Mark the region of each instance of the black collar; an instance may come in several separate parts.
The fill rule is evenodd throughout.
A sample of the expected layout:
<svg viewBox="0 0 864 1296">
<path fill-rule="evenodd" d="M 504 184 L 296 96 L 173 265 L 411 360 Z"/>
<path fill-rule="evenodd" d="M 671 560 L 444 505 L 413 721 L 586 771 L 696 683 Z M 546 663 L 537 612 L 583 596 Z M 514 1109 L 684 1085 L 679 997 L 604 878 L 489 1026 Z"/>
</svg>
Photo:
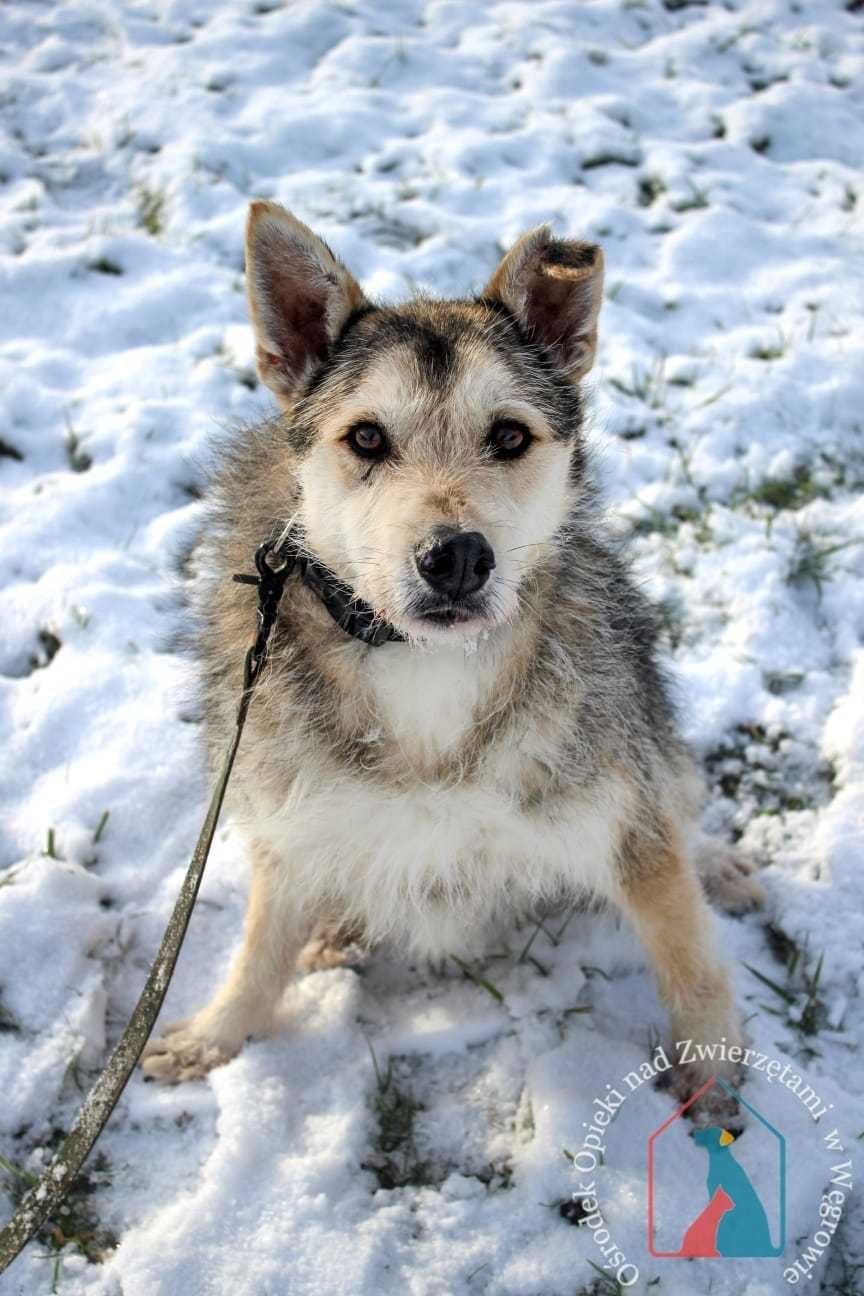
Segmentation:
<svg viewBox="0 0 864 1296">
<path fill-rule="evenodd" d="M 388 642 L 405 642 L 405 637 L 395 627 L 380 618 L 371 606 L 357 596 L 351 588 L 298 544 L 296 536 L 290 533 L 281 543 L 264 542 L 255 553 L 255 563 L 259 576 L 240 575 L 233 578 L 238 582 L 278 587 L 277 599 L 288 578 L 296 571 L 307 588 L 314 592 L 333 619 L 345 633 L 371 647 L 378 647 Z"/>
</svg>

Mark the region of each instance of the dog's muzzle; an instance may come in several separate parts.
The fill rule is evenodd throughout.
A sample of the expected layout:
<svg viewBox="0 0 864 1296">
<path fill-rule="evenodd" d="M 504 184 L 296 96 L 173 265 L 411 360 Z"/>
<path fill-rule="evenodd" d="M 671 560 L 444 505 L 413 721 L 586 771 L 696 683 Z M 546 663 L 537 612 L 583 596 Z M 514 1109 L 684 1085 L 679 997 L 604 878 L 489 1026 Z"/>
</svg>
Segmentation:
<svg viewBox="0 0 864 1296">
<path fill-rule="evenodd" d="M 495 566 L 494 552 L 486 539 L 480 532 L 463 532 L 452 528 L 438 527 L 415 550 L 415 566 L 422 583 L 414 596 L 412 612 L 422 619 L 443 628 L 472 621 L 487 614 L 487 598 L 483 591 Z"/>
</svg>

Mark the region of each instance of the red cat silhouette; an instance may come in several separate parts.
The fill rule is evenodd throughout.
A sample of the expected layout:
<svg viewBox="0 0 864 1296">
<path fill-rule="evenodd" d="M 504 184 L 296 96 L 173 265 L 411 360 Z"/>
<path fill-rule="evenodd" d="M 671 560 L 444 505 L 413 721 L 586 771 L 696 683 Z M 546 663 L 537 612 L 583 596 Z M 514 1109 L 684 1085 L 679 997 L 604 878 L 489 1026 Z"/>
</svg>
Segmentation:
<svg viewBox="0 0 864 1296">
<path fill-rule="evenodd" d="M 718 1258 L 720 1254 L 716 1247 L 716 1234 L 721 1219 L 735 1204 L 722 1187 L 718 1187 L 710 1201 L 686 1230 L 679 1253 L 683 1257 Z"/>
</svg>

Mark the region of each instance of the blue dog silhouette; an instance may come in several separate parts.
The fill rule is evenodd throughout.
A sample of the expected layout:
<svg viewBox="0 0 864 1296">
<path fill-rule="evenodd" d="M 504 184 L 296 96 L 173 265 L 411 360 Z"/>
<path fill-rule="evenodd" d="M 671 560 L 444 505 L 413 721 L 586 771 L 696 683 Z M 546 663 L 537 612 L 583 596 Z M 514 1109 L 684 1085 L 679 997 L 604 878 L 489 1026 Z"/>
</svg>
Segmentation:
<svg viewBox="0 0 864 1296">
<path fill-rule="evenodd" d="M 694 1142 L 707 1150 L 709 1158 L 707 1185 L 709 1201 L 720 1188 L 732 1200 L 733 1206 L 719 1221 L 716 1236 L 716 1248 L 720 1255 L 726 1257 L 753 1257 L 779 1254 L 772 1245 L 769 1227 L 764 1207 L 745 1170 L 733 1157 L 731 1147 L 734 1141 L 732 1135 L 720 1127 L 713 1126 L 693 1131 Z"/>
</svg>

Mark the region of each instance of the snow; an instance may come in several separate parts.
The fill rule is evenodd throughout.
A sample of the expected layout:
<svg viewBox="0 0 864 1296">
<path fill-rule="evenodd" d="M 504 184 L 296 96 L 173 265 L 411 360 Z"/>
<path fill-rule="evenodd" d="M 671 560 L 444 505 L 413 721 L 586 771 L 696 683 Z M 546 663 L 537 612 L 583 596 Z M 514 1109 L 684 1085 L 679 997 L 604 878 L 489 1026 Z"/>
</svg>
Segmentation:
<svg viewBox="0 0 864 1296">
<path fill-rule="evenodd" d="M 216 430 L 271 408 L 254 381 L 242 281 L 242 223 L 252 195 L 282 200 L 331 242 L 374 296 L 478 289 L 516 233 L 539 221 L 604 244 L 608 269 L 592 431 L 617 528 L 632 535 L 639 580 L 662 602 L 684 725 L 709 770 L 708 828 L 737 838 L 764 866 L 767 912 L 718 922 L 756 1049 L 801 1072 L 832 1109 L 818 1127 L 784 1086 L 753 1073 L 746 1096 L 788 1138 L 790 1173 L 784 1260 L 653 1260 L 645 1241 L 646 1137 L 675 1110 L 670 1095 L 645 1084 L 618 1113 L 596 1189 L 610 1235 L 640 1274 L 633 1291 L 759 1295 L 787 1290 L 786 1267 L 816 1233 L 828 1165 L 852 1155 L 864 1123 L 861 831 L 864 823 L 864 374 L 862 367 L 862 15 L 838 1 L 748 0 L 667 6 L 655 0 L 504 0 L 500 2 L 205 0 L 20 0 L 0 8 L 0 626 L 0 1154 L 34 1172 L 72 1116 L 129 1014 L 173 903 L 207 798 L 189 668 L 175 649 L 208 443 Z M 591 1266 L 604 1258 L 589 1229 L 570 1226 L 557 1208 L 579 1185 L 571 1163 L 599 1097 L 645 1059 L 663 1021 L 641 950 L 613 917 L 577 914 L 556 946 L 542 931 L 521 963 L 527 927 L 475 966 L 502 1000 L 452 965 L 433 970 L 382 951 L 367 970 L 317 973 L 290 989 L 284 1007 L 295 1028 L 253 1045 L 206 1083 L 164 1091 L 134 1077 L 104 1137 L 86 1201 L 94 1219 L 119 1241 L 99 1265 L 66 1247 L 58 1271 L 44 1243 L 34 1243 L 0 1280 L 2 1296 L 58 1290 L 71 1296 L 366 1293 L 527 1296 L 611 1291 Z M 201 1005 L 224 971 L 240 934 L 246 878 L 237 838 L 222 824 L 165 1013 L 169 1021 Z M 814 1290 L 854 1291 L 864 1272 L 864 1214 L 850 1195 L 836 1237 L 813 1265 Z M 671 1217 L 702 1192 L 696 1168 L 669 1191 Z M 748 1128 L 754 1177 L 770 1196 L 768 1162 Z M 836 1124 L 847 1151 L 823 1156 L 822 1137 Z M 793 992 L 791 1005 L 750 973 L 750 966 Z M 676 1133 L 682 1168 L 696 1165 L 684 1131 Z"/>
</svg>

